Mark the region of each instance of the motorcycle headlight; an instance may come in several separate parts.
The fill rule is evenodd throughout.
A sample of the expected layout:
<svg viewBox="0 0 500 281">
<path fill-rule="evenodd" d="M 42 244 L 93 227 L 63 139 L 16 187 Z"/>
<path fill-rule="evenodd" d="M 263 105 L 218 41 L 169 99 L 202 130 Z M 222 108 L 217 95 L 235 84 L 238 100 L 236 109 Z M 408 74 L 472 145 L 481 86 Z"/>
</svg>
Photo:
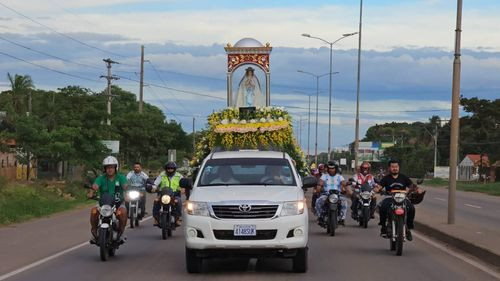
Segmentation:
<svg viewBox="0 0 500 281">
<path fill-rule="evenodd" d="M 137 200 L 135 199 L 139 198 L 140 194 L 141 193 L 135 190 L 130 191 L 128 192 L 128 196 L 130 200 Z"/>
<path fill-rule="evenodd" d="M 394 195 L 394 199 L 396 203 L 402 203 L 406 198 L 406 194 L 404 193 L 395 193 Z"/>
<path fill-rule="evenodd" d="M 339 198 L 337 194 L 333 194 L 329 195 L 328 199 L 330 203 L 334 204 L 338 202 Z"/>
<path fill-rule="evenodd" d="M 287 216 L 298 215 L 303 214 L 305 206 L 305 204 L 303 200 L 301 200 L 299 201 L 285 202 L 282 207 L 281 213 L 280 216 Z"/>
<path fill-rule="evenodd" d="M 361 198 L 365 200 L 366 200 L 370 199 L 371 195 L 371 192 L 367 191 L 365 191 L 361 193 Z"/>
<path fill-rule="evenodd" d="M 110 217 L 112 215 L 113 211 L 111 206 L 109 205 L 103 205 L 102 207 L 101 205 L 100 212 L 101 216 L 106 217 Z"/>
<path fill-rule="evenodd" d="M 161 198 L 161 200 L 162 204 L 166 205 L 170 203 L 171 199 L 172 198 L 168 195 L 163 195 Z"/>
<path fill-rule="evenodd" d="M 209 216 L 209 212 L 208 205 L 206 202 L 198 202 L 188 201 L 186 204 L 186 210 L 187 214 L 197 216 Z"/>
</svg>

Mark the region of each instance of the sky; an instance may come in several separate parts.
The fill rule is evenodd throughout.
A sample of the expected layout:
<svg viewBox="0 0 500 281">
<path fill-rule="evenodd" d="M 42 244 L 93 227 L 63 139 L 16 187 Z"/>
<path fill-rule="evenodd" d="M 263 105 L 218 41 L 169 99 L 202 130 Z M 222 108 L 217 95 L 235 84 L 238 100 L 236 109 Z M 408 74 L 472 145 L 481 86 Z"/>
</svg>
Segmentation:
<svg viewBox="0 0 500 281">
<path fill-rule="evenodd" d="M 286 107 L 294 117 L 294 126 L 297 132 L 302 118 L 301 135 L 297 137 L 301 142 L 303 149 L 307 151 L 309 94 L 311 96 L 310 143 L 312 151 L 315 138 L 316 81 L 313 77 L 296 72 L 301 70 L 318 74 L 329 73 L 329 49 L 321 41 L 301 36 L 304 32 L 333 42 L 345 33 L 358 31 L 359 17 L 359 2 L 350 0 L 315 0 L 309 1 L 287 0 L 271 1 L 219 0 L 72 0 L 0 0 L 0 91 L 8 88 L 7 72 L 31 75 L 38 89 L 55 89 L 69 85 L 79 85 L 97 92 L 104 90 L 105 80 L 98 78 L 106 72 L 102 58 L 111 58 L 120 63 L 113 66 L 113 73 L 121 77 L 115 84 L 138 95 L 140 46 L 145 45 L 145 100 L 160 107 L 168 118 L 180 122 L 186 131 L 191 131 L 194 116 L 196 130 L 205 127 L 207 115 L 226 106 L 226 57 L 224 46 L 246 37 L 254 38 L 263 43 L 269 42 L 273 48 L 270 59 L 271 75 L 271 101 L 273 105 Z M 363 10 L 360 109 L 361 137 L 371 125 L 392 122 L 425 121 L 434 114 L 447 119 L 450 114 L 451 84 L 456 12 L 456 0 L 365 0 Z M 464 1 L 462 44 L 462 96 L 492 99 L 500 97 L 500 2 L 496 0 Z M 333 47 L 333 69 L 340 73 L 333 76 L 332 99 L 332 130 L 334 147 L 343 147 L 354 140 L 358 35 L 342 39 Z M 327 76 L 319 82 L 318 143 L 320 152 L 327 149 L 329 88 Z"/>
</svg>

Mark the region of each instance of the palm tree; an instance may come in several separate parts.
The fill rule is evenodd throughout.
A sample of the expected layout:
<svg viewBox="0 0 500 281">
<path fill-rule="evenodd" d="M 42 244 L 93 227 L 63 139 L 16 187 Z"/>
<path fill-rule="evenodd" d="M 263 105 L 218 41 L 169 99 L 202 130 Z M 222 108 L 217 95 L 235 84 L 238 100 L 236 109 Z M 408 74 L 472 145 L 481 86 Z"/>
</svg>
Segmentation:
<svg viewBox="0 0 500 281">
<path fill-rule="evenodd" d="M 33 81 L 29 75 L 20 75 L 16 74 L 13 76 L 9 73 L 6 73 L 11 85 L 11 93 L 14 110 L 17 115 L 23 114 L 23 112 L 26 112 L 25 103 L 24 101 L 34 87 Z"/>
</svg>

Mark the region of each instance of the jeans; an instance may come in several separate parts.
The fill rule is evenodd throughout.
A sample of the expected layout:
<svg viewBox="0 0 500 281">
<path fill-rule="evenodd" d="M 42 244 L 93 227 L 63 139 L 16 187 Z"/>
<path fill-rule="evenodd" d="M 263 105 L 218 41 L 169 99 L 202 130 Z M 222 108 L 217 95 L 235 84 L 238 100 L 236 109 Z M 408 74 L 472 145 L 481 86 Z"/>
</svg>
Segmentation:
<svg viewBox="0 0 500 281">
<path fill-rule="evenodd" d="M 315 205 L 316 214 L 318 217 L 322 217 L 323 215 L 324 204 L 328 198 L 328 194 L 322 194 L 316 201 L 316 207 Z M 346 216 L 347 208 L 347 202 L 346 198 L 342 195 L 340 195 L 339 198 L 341 202 L 341 207 L 339 215 L 340 220 L 345 220 Z"/>
<path fill-rule="evenodd" d="M 380 220 L 379 225 L 384 226 L 382 227 L 386 226 L 387 219 L 389 215 L 390 207 L 393 199 L 390 197 L 386 197 L 388 198 L 383 199 L 380 205 Z M 408 229 L 413 229 L 414 227 L 415 209 L 412 203 L 407 199 L 406 200 L 406 207 L 407 217 L 406 222 Z"/>
<path fill-rule="evenodd" d="M 181 193 L 179 192 L 174 192 L 174 197 L 177 202 L 174 210 L 173 211 L 173 215 L 178 218 L 180 218 L 182 215 L 182 208 Z M 153 209 L 153 217 L 157 219 L 158 220 L 160 212 L 161 206 L 161 198 L 158 197 L 154 202 Z"/>
</svg>

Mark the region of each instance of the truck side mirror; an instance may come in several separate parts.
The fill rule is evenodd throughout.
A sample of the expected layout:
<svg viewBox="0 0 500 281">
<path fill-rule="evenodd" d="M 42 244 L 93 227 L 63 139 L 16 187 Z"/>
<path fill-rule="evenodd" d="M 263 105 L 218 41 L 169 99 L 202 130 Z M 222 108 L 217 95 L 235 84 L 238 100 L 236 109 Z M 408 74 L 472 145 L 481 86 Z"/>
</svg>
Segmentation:
<svg viewBox="0 0 500 281">
<path fill-rule="evenodd" d="M 303 178 L 303 184 L 302 188 L 305 189 L 313 187 L 316 187 L 318 183 L 317 178 L 312 176 L 308 176 Z"/>
</svg>

